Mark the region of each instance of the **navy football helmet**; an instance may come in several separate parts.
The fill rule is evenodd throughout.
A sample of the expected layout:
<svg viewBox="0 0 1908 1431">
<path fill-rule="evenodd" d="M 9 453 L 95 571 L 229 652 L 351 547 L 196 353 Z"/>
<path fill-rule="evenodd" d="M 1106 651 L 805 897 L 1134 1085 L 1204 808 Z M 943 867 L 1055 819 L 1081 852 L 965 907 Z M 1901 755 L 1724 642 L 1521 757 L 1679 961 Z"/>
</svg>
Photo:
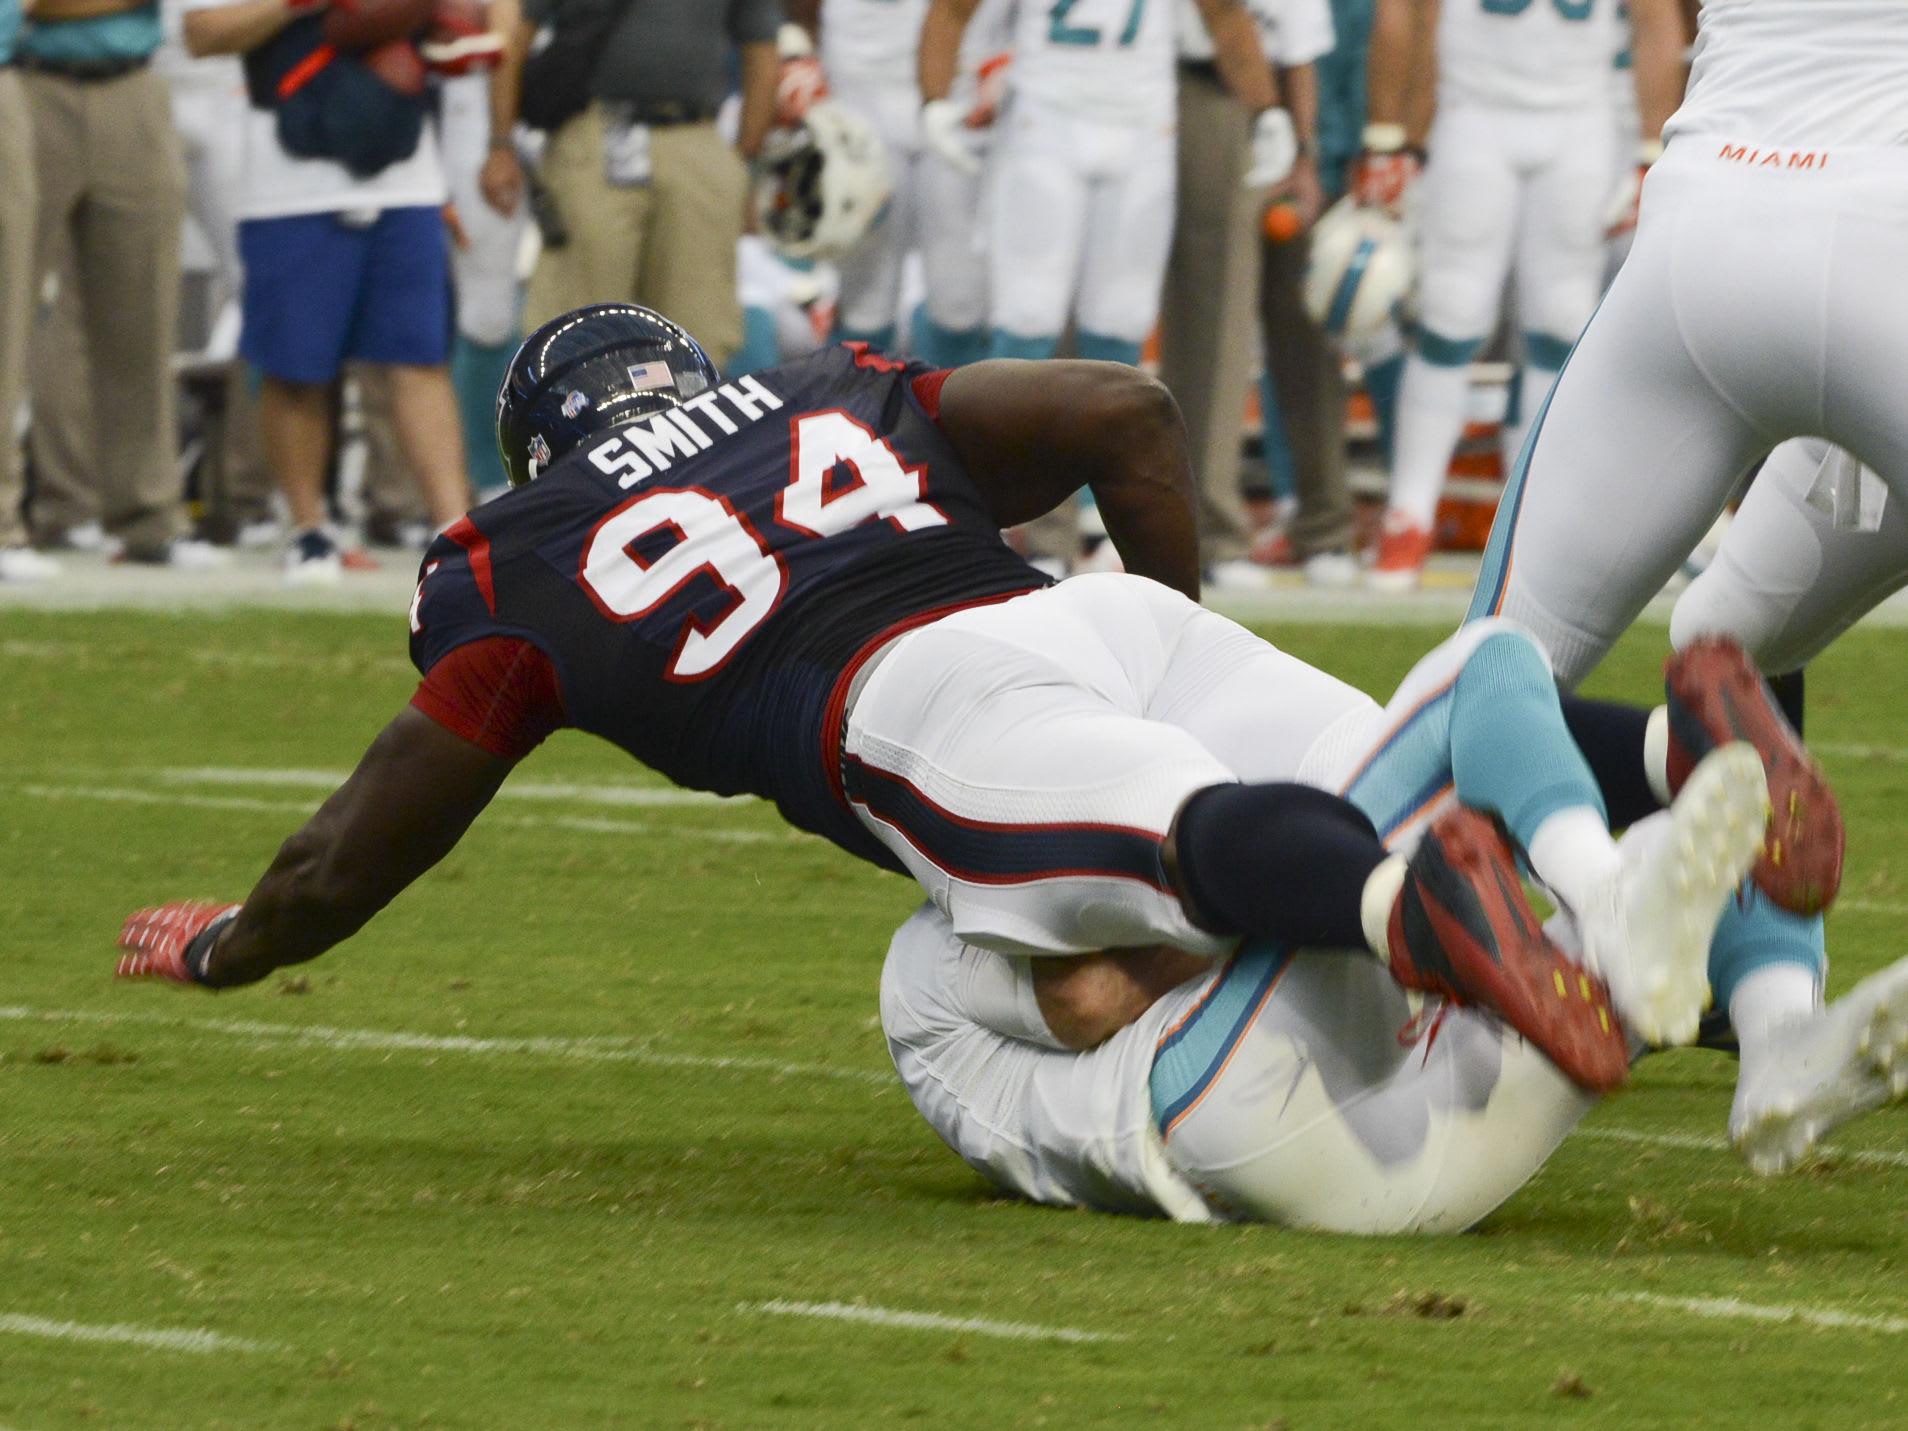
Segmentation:
<svg viewBox="0 0 1908 1431">
<path fill-rule="evenodd" d="M 543 325 L 527 338 L 512 359 L 497 399 L 496 436 L 509 482 L 513 487 L 527 484 L 587 438 L 690 400 L 720 383 L 720 374 L 703 349 L 684 329 L 650 309 L 631 304 L 601 304 L 575 310 Z"/>
</svg>

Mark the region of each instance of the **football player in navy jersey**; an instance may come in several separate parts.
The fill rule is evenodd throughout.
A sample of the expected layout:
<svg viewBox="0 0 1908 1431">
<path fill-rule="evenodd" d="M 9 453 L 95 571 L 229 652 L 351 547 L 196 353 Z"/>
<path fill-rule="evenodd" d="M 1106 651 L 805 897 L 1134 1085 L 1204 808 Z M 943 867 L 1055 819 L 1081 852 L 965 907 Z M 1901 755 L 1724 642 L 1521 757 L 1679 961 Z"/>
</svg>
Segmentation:
<svg viewBox="0 0 1908 1431">
<path fill-rule="evenodd" d="M 243 905 L 171 904 L 128 920 L 121 973 L 228 988 L 320 954 L 354 932 L 455 844 L 521 758 L 562 726 L 594 732 L 685 787 L 772 799 L 788 820 L 883 868 L 915 876 L 964 941 L 1007 954 L 1068 955 L 1153 945 L 1214 957 L 1249 939 L 1372 951 L 1400 983 L 1492 1009 L 1586 1088 L 1621 1082 L 1628 1052 L 1606 988 L 1544 937 L 1525 900 L 1504 832 L 1477 810 L 1456 808 L 1432 824 L 1407 866 L 1359 806 L 1302 778 L 1377 711 L 1369 698 L 1202 608 L 1184 429 L 1164 388 L 1123 364 L 990 362 L 937 372 L 848 344 L 764 373 L 725 382 L 687 332 L 648 310 L 617 304 L 580 310 L 538 329 L 514 359 L 498 402 L 498 439 L 514 489 L 451 526 L 426 553 L 409 625 L 422 684 L 340 789 L 289 840 Z M 999 530 L 1043 513 L 1089 487 L 1128 570 L 1051 584 L 1004 545 Z M 1413 817 L 1449 793 L 1447 782 L 1401 794 Z M 1648 1025 L 1662 1012 L 1619 991 L 1617 1013 Z M 1422 722 L 1386 744 L 1408 748 Z"/>
</svg>

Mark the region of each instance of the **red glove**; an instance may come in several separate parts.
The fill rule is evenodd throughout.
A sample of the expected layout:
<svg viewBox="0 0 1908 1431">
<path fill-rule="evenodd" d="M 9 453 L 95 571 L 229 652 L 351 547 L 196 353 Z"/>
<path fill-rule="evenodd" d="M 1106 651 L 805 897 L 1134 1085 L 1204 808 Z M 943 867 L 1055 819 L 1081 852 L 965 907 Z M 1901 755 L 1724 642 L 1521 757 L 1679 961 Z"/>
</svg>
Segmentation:
<svg viewBox="0 0 1908 1431">
<path fill-rule="evenodd" d="M 183 984 L 206 985 L 206 964 L 217 937 L 238 913 L 242 906 L 205 901 L 183 901 L 138 911 L 125 920 L 117 943 L 129 952 L 120 958 L 116 971 L 119 978 L 160 978 Z"/>
<path fill-rule="evenodd" d="M 820 61 L 808 55 L 783 59 L 778 76 L 775 127 L 792 128 L 799 126 L 810 107 L 829 96 L 829 86 Z"/>
<path fill-rule="evenodd" d="M 1395 215 L 1400 210 L 1405 195 L 1422 169 L 1422 156 L 1415 150 L 1399 149 L 1385 152 L 1366 150 L 1359 155 L 1353 166 L 1350 187 L 1356 204 L 1361 207 L 1383 209 Z"/>
</svg>

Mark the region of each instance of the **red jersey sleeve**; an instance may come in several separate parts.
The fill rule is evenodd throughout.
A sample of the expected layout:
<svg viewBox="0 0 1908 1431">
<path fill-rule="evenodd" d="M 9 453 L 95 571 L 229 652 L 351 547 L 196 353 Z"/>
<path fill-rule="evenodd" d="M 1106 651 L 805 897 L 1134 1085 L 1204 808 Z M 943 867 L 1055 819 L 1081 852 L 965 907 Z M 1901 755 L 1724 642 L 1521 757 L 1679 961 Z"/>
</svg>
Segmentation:
<svg viewBox="0 0 1908 1431">
<path fill-rule="evenodd" d="M 496 636 L 471 641 L 454 648 L 432 666 L 415 693 L 410 704 L 445 728 L 497 756 L 520 759 L 567 722 L 557 676 L 550 658 L 533 643 L 514 637 Z"/>
<path fill-rule="evenodd" d="M 930 419 L 938 424 L 940 419 L 940 402 L 942 389 L 953 370 L 949 369 L 937 369 L 914 377 L 910 382 L 915 399 L 923 411 Z"/>
</svg>

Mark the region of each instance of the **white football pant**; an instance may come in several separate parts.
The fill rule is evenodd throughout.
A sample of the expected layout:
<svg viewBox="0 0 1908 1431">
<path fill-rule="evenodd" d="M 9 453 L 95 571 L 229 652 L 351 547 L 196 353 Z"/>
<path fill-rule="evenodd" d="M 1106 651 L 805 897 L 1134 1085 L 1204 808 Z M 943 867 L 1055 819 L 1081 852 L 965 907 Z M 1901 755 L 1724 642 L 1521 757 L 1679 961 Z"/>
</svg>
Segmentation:
<svg viewBox="0 0 1908 1431">
<path fill-rule="evenodd" d="M 1107 124 L 1075 117 L 1020 99 L 1010 107 L 995 143 L 991 180 L 989 273 L 997 356 L 1048 356 L 1072 316 L 1082 357 L 1110 357 L 1116 348 L 1138 348 L 1155 326 L 1172 235 L 1176 172 L 1176 140 L 1171 124 L 1146 127 Z"/>
<path fill-rule="evenodd" d="M 1580 109 L 1532 110 L 1453 102 L 1440 110 L 1429 139 L 1430 159 L 1421 184 L 1421 264 L 1418 337 L 1408 360 L 1399 397 L 1391 502 L 1422 526 L 1430 527 L 1448 466 L 1465 424 L 1470 363 L 1497 327 L 1506 282 L 1514 275 L 1525 365 L 1521 398 L 1527 412 L 1537 409 L 1576 337 L 1595 309 L 1607 266 L 1605 231 L 1620 166 L 1610 104 Z"/>
<path fill-rule="evenodd" d="M 1635 247 L 1554 389 L 1501 504 L 1471 609 L 1473 615 L 1501 612 L 1534 631 L 1548 648 L 1561 681 L 1574 687 L 1662 586 L 1714 521 L 1741 475 L 1781 441 L 1815 435 L 1840 445 L 1880 476 L 1896 501 L 1908 499 L 1908 406 L 1900 391 L 1908 357 L 1908 154 L 1898 149 L 1767 150 L 1691 137 L 1675 139 L 1648 179 Z"/>
<path fill-rule="evenodd" d="M 480 71 L 443 80 L 440 136 L 449 191 L 469 246 L 452 248 L 457 329 L 469 342 L 494 348 L 518 337 L 520 326 L 523 286 L 518 275 L 518 258 L 528 220 L 527 204 L 520 203 L 512 216 L 498 213 L 482 196 L 477 180 L 488 153 L 490 122 L 488 105 L 489 77 Z"/>
<path fill-rule="evenodd" d="M 891 345 L 901 298 L 903 262 L 918 236 L 918 179 L 923 162 L 918 131 L 919 96 L 912 83 L 883 86 L 837 85 L 832 97 L 845 108 L 868 121 L 885 142 L 893 191 L 884 215 L 852 251 L 837 261 L 840 283 L 836 325 L 842 337 Z"/>
</svg>

